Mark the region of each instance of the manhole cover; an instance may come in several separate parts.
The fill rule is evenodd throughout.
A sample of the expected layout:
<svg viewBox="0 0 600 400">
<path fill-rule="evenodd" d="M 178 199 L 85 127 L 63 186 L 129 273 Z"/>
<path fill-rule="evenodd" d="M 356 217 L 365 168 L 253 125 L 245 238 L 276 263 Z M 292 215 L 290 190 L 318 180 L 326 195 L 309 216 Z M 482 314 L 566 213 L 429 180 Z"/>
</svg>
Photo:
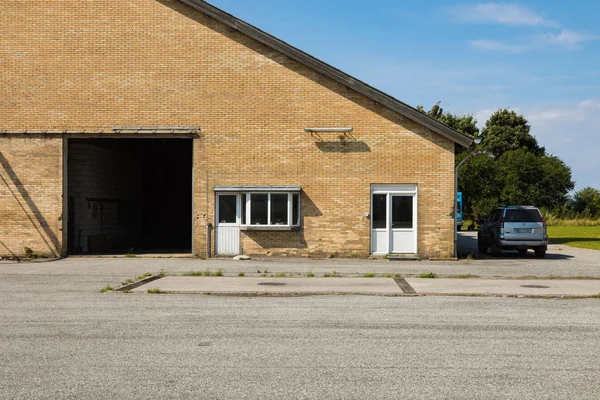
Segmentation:
<svg viewBox="0 0 600 400">
<path fill-rule="evenodd" d="M 257 284 L 259 285 L 272 286 L 282 286 L 287 284 L 288 283 L 280 282 L 261 282 Z"/>
<path fill-rule="evenodd" d="M 521 287 L 528 288 L 550 288 L 550 286 L 540 285 L 521 285 Z"/>
</svg>

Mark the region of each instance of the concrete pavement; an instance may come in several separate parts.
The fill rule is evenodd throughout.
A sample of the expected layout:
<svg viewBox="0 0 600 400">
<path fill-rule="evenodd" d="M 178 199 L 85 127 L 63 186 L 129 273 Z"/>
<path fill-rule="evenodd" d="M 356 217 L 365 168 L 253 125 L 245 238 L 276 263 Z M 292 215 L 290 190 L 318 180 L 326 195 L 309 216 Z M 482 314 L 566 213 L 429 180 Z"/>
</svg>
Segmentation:
<svg viewBox="0 0 600 400">
<path fill-rule="evenodd" d="M 176 294 L 167 295 L 98 293 L 107 283 L 117 288 L 123 280 L 162 270 L 170 274 L 224 268 L 224 274 L 235 279 L 240 269 L 252 274 L 291 271 L 311 271 L 318 275 L 335 270 L 352 277 L 362 273 L 402 273 L 417 291 L 422 290 L 409 275 L 432 271 L 441 274 L 474 273 L 486 277 L 504 271 L 511 259 L 463 261 L 454 263 L 414 262 L 409 263 L 374 260 L 253 260 L 248 263 L 223 260 L 117 258 L 113 259 L 74 258 L 46 263 L 0 263 L 0 355 L 0 399 L 152 399 L 206 398 L 211 399 L 389 399 L 404 397 L 414 399 L 443 399 L 458 398 L 597 399 L 600 388 L 599 361 L 600 300 L 532 299 L 484 297 L 400 296 L 363 296 L 237 297 Z M 530 266 L 521 258 L 511 267 L 513 278 L 537 272 L 542 276 L 549 275 L 547 260 L 534 260 Z M 578 256 L 556 265 L 574 276 L 590 267 L 577 268 Z M 429 285 L 443 284 L 450 279 L 419 279 Z M 472 284 L 484 279 L 465 279 L 460 282 Z M 340 278 L 327 278 L 332 285 Z M 511 279 L 520 286 L 526 281 Z"/>
<path fill-rule="evenodd" d="M 159 293 L 181 293 L 239 295 L 274 295 L 285 296 L 308 295 L 327 295 L 346 294 L 396 296 L 405 295 L 470 295 L 493 296 L 554 297 L 577 297 L 600 296 L 600 280 L 573 280 L 475 279 L 387 278 L 278 278 L 256 277 L 203 277 L 167 276 L 135 288 L 131 291 L 141 293 L 149 290 Z"/>
</svg>

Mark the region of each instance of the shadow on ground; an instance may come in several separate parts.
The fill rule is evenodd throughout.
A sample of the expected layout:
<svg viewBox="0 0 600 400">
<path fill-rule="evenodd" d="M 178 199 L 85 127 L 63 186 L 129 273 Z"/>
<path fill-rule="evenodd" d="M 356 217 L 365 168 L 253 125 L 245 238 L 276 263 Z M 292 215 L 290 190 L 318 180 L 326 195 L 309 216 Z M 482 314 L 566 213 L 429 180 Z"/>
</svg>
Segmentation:
<svg viewBox="0 0 600 400">
<path fill-rule="evenodd" d="M 536 258 L 533 251 L 529 250 L 526 255 L 521 255 L 516 251 L 503 251 L 499 256 L 493 256 L 489 251 L 485 254 L 479 253 L 477 247 L 477 231 L 458 232 L 458 255 L 459 259 L 464 259 L 469 257 L 470 254 L 473 259 L 532 259 Z M 552 260 L 562 260 L 571 259 L 574 257 L 568 254 L 554 253 L 550 249 L 546 254 L 545 259 Z M 560 244 L 568 241 L 568 239 L 563 242 L 558 243 L 558 240 L 552 240 L 550 244 Z M 600 239 L 591 239 L 596 240 L 600 241 Z"/>
</svg>

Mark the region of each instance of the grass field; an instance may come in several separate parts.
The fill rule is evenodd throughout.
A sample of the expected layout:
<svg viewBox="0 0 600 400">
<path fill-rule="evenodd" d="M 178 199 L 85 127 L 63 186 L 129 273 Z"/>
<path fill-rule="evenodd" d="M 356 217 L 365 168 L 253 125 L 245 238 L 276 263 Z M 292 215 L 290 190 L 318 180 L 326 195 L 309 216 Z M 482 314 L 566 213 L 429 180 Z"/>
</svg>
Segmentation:
<svg viewBox="0 0 600 400">
<path fill-rule="evenodd" d="M 600 226 L 585 226 L 563 225 L 556 226 L 548 226 L 548 235 L 550 238 L 550 243 L 555 244 L 563 244 L 576 247 L 598 250 L 600 250 Z"/>
</svg>

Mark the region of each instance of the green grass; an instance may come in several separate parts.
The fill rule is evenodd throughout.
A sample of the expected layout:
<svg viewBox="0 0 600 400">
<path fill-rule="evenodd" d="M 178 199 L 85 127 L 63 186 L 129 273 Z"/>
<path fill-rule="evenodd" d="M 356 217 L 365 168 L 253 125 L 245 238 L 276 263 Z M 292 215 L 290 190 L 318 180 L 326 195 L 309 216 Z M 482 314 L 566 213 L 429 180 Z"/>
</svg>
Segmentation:
<svg viewBox="0 0 600 400">
<path fill-rule="evenodd" d="M 196 277 L 203 276 L 223 276 L 223 270 L 221 269 L 216 270 L 218 271 L 212 272 L 209 270 L 211 269 L 207 269 L 203 271 L 193 271 L 195 270 L 185 272 L 181 275 L 186 276 Z"/>
<path fill-rule="evenodd" d="M 548 235 L 552 244 L 562 244 L 576 247 L 596 250 L 600 250 L 600 226 L 568 225 L 560 225 L 556 226 L 548 226 Z"/>
<path fill-rule="evenodd" d="M 600 219 L 579 218 L 575 219 L 564 219 L 552 218 L 548 218 L 548 226 L 600 226 Z"/>
<path fill-rule="evenodd" d="M 152 273 L 148 272 L 143 275 L 138 276 L 136 279 L 137 281 L 142 280 L 148 277 L 152 276 Z"/>
<path fill-rule="evenodd" d="M 189 272 L 185 272 L 181 275 L 185 276 L 189 276 L 193 277 L 198 276 L 203 276 L 204 274 L 204 272 L 202 271 L 187 271 Z"/>
<path fill-rule="evenodd" d="M 100 293 L 104 293 L 109 291 L 113 291 L 114 289 L 110 286 L 108 285 L 104 287 L 105 288 L 100 289 Z"/>
<path fill-rule="evenodd" d="M 423 273 L 419 275 L 418 274 L 418 278 L 431 278 L 431 279 L 439 277 L 438 276 L 438 275 L 432 272 L 428 273 Z"/>
</svg>

